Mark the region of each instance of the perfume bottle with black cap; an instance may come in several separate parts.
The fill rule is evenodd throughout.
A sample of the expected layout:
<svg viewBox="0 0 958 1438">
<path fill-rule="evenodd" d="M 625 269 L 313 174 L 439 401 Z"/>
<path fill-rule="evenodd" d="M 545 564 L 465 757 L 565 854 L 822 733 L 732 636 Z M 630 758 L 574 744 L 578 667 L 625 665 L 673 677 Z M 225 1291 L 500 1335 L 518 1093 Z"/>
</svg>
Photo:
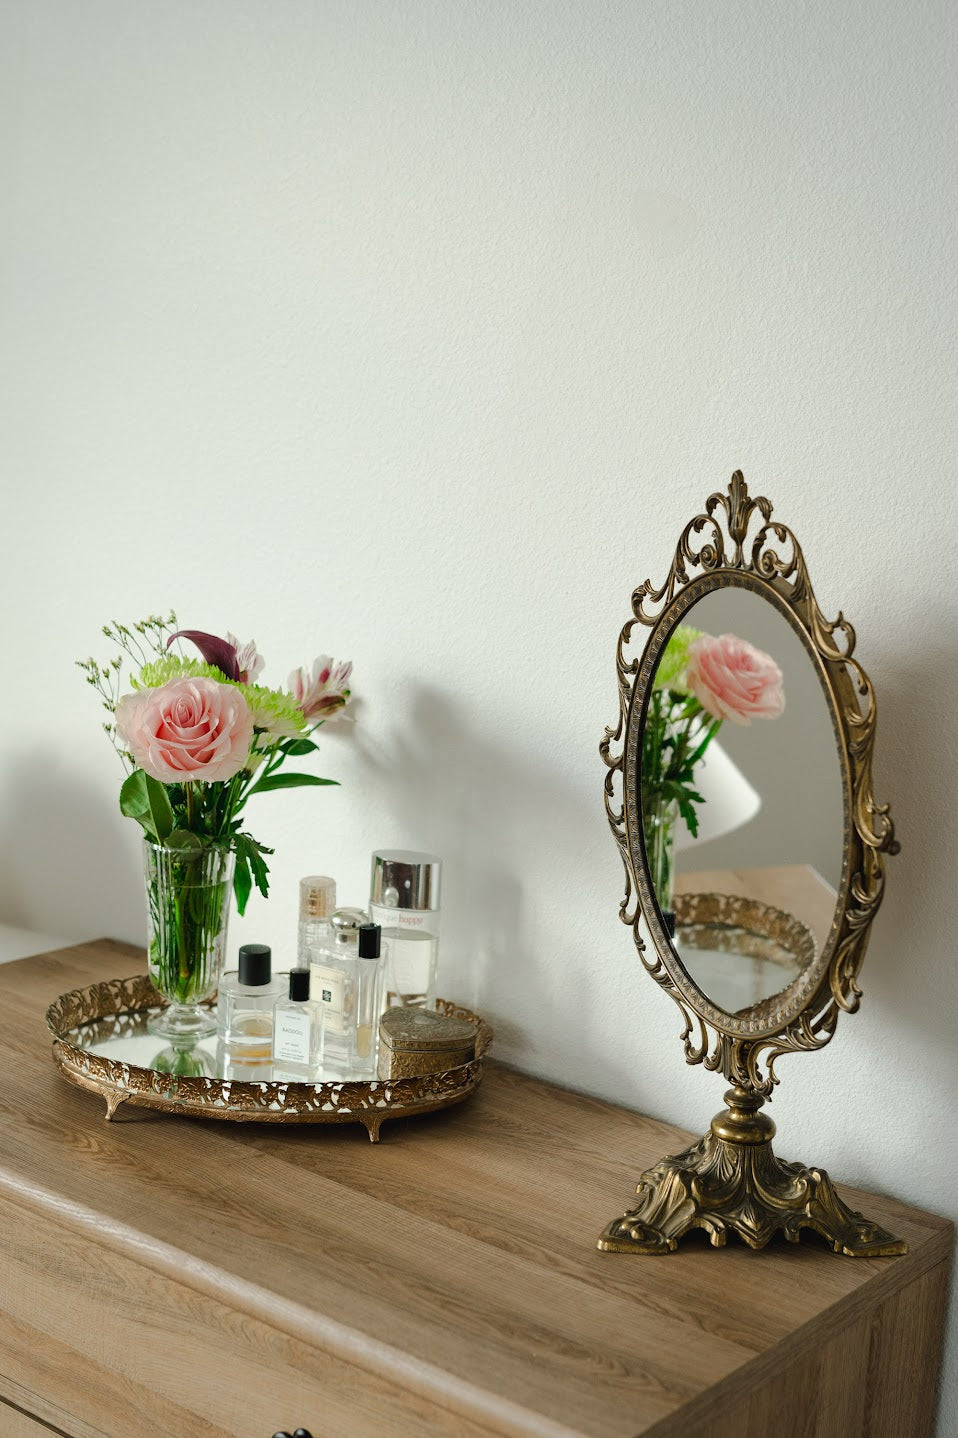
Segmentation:
<svg viewBox="0 0 958 1438">
<path fill-rule="evenodd" d="M 377 1073 L 379 1022 L 383 1006 L 383 968 L 381 954 L 381 926 L 375 923 L 364 923 L 358 929 L 358 955 L 356 967 L 356 980 L 355 1025 L 350 1034 L 350 1075 L 354 1078 L 375 1078 Z"/>
<path fill-rule="evenodd" d="M 274 1078 L 290 1078 L 302 1081 L 308 1080 L 314 1073 L 320 1061 L 320 1044 L 322 1027 L 314 1005 L 310 1000 L 310 969 L 293 969 L 289 975 L 288 998 L 278 1000 L 275 1006 L 272 1049 Z"/>
<path fill-rule="evenodd" d="M 220 982 L 217 1006 L 217 1030 L 219 1041 L 233 1049 L 242 1050 L 245 1058 L 270 1059 L 272 1050 L 274 1004 L 286 993 L 286 981 L 272 977 L 270 946 L 260 944 L 248 944 L 240 947 L 238 971 L 226 974 Z"/>
<path fill-rule="evenodd" d="M 356 985 L 360 926 L 367 922 L 367 915 L 363 910 L 355 908 L 339 908 L 330 918 L 330 938 L 326 943 L 312 946 L 310 950 L 311 995 L 319 1015 L 322 1030 L 321 1057 L 325 1077 L 346 1077 L 351 1057 L 351 1036 L 355 1033 L 356 1017 Z"/>
</svg>

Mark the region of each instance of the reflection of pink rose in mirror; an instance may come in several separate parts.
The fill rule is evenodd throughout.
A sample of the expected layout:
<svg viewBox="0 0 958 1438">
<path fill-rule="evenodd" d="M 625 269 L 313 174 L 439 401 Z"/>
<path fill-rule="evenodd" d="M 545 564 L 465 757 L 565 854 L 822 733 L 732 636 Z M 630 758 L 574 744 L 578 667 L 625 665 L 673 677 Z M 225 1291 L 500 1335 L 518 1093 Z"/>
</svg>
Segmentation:
<svg viewBox="0 0 958 1438">
<path fill-rule="evenodd" d="M 203 677 L 183 677 L 156 688 L 138 691 L 121 699 L 116 710 L 117 733 L 129 748 L 138 767 L 162 783 L 213 782 L 228 780 L 245 767 L 253 737 L 253 713 L 240 689 Z"/>
<path fill-rule="evenodd" d="M 781 670 L 771 656 L 735 635 L 725 634 L 717 637 L 704 635 L 689 646 L 686 676 L 689 690 L 707 713 L 718 719 L 728 719 L 737 724 L 746 725 L 754 718 L 778 718 L 785 709 Z"/>
</svg>

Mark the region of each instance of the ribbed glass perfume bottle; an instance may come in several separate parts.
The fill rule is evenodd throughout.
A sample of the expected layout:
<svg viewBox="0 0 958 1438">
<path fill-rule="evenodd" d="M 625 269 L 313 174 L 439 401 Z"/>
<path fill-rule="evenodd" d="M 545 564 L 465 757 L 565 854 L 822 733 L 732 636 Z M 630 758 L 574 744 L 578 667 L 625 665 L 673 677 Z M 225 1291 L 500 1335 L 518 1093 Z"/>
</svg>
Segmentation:
<svg viewBox="0 0 958 1438">
<path fill-rule="evenodd" d="M 336 884 L 333 878 L 323 875 L 312 875 L 300 879 L 300 899 L 296 969 L 309 969 L 311 947 L 324 943 L 329 937 L 329 921 L 335 909 L 336 893 Z"/>
</svg>

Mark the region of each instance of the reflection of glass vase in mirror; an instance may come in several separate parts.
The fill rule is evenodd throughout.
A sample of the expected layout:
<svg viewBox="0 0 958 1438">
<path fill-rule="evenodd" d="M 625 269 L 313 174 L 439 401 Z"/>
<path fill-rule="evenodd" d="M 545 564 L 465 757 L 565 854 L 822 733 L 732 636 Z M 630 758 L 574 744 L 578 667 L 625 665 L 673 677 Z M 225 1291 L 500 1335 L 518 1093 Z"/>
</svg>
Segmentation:
<svg viewBox="0 0 958 1438">
<path fill-rule="evenodd" d="M 152 1069 L 178 1077 L 214 1077 L 216 1073 L 215 1059 L 207 1050 L 189 1041 L 178 1043 L 174 1042 L 156 1054 L 148 1066 Z"/>
<path fill-rule="evenodd" d="M 676 828 L 679 818 L 677 802 L 660 799 L 658 803 L 653 802 L 647 807 L 643 804 L 643 825 L 647 855 L 654 893 L 670 936 L 674 936 L 674 861 Z"/>
</svg>

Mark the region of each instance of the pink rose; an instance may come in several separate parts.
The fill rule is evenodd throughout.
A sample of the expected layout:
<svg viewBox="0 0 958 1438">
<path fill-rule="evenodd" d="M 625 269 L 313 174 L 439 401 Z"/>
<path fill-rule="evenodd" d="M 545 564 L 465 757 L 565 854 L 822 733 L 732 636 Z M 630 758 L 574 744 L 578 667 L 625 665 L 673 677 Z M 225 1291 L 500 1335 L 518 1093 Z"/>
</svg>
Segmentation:
<svg viewBox="0 0 958 1438">
<path fill-rule="evenodd" d="M 754 718 L 778 718 L 785 709 L 781 670 L 770 656 L 736 635 L 726 634 L 716 637 L 704 635 L 689 645 L 686 677 L 688 688 L 706 712 L 718 719 L 727 719 L 745 726 Z"/>
<path fill-rule="evenodd" d="M 193 678 L 176 678 L 157 688 L 141 690 L 122 698 L 116 708 L 117 733 L 129 748 L 138 767 L 158 781 L 169 784 L 190 781 L 214 782 L 228 780 L 246 766 L 253 735 L 253 714 L 243 694 L 238 688 L 203 677 Z"/>
<path fill-rule="evenodd" d="M 299 705 L 306 719 L 328 718 L 337 710 L 344 707 L 350 695 L 348 684 L 352 668 L 352 662 L 336 662 L 328 656 L 321 656 L 314 661 L 311 674 L 304 668 L 291 672 L 288 681 L 289 691 Z"/>
</svg>

